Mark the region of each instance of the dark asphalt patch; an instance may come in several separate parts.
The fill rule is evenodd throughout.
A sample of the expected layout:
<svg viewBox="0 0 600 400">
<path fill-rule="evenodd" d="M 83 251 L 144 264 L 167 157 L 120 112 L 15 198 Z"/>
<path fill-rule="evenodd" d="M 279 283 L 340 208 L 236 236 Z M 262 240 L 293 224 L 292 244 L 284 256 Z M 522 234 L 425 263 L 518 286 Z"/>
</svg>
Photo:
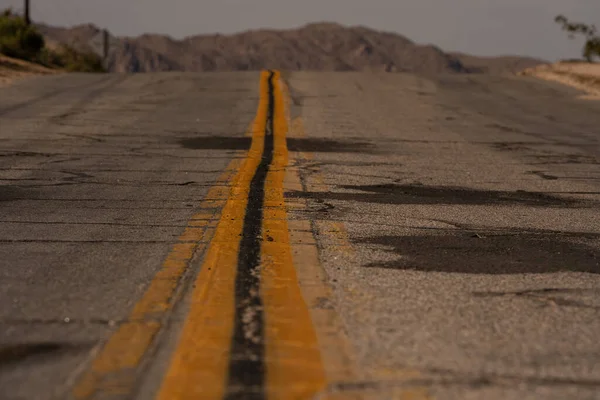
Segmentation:
<svg viewBox="0 0 600 400">
<path fill-rule="evenodd" d="M 179 144 L 186 149 L 201 150 L 249 150 L 252 141 L 251 137 L 205 136 L 200 137 L 183 139 L 179 141 Z"/>
<path fill-rule="evenodd" d="M 529 173 L 540 177 L 546 180 L 558 180 L 559 178 L 557 176 L 551 175 L 543 171 L 530 171 Z"/>
<path fill-rule="evenodd" d="M 287 146 L 289 151 L 298 152 L 315 152 L 338 153 L 362 153 L 371 151 L 375 148 L 373 144 L 367 142 L 347 141 L 340 141 L 324 139 L 308 138 L 287 138 Z M 179 140 L 179 144 L 186 149 L 201 150 L 249 150 L 252 139 L 248 137 L 208 136 L 201 136 L 203 137 L 189 138 Z"/>
<path fill-rule="evenodd" d="M 544 155 L 530 156 L 535 160 L 535 164 L 539 165 L 558 164 L 577 164 L 596 165 L 600 165 L 600 160 L 592 156 L 580 154 L 554 154 L 552 155 Z"/>
<path fill-rule="evenodd" d="M 490 128 L 496 129 L 504 132 L 517 133 L 526 133 L 521 130 L 517 128 L 512 127 L 494 123 L 491 124 L 486 124 L 485 127 Z"/>
<path fill-rule="evenodd" d="M 493 143 L 490 146 L 497 150 L 513 152 L 522 151 L 522 152 L 527 151 L 531 152 L 532 151 L 531 147 L 532 143 L 528 142 L 499 142 Z"/>
<path fill-rule="evenodd" d="M 365 153 L 372 152 L 375 147 L 372 143 L 357 141 L 341 141 L 325 139 L 307 138 L 287 138 L 287 144 L 288 150 L 294 152 L 316 152 L 339 153 Z"/>
<path fill-rule="evenodd" d="M 90 347 L 91 346 L 77 345 L 71 343 L 55 342 L 42 342 L 40 343 L 21 343 L 6 345 L 0 345 L 0 366 L 3 366 L 24 361 L 31 358 L 41 356 L 57 356 L 68 352 L 81 351 Z"/>
<path fill-rule="evenodd" d="M 510 231 L 501 233 L 495 232 L 488 233 L 463 231 L 459 232 L 449 232 L 443 235 L 381 236 L 359 239 L 357 243 L 381 246 L 398 255 L 398 260 L 369 263 L 366 267 L 473 274 L 509 274 L 550 273 L 564 271 L 600 273 L 600 251 L 598 247 L 599 234 L 583 233 L 574 233 L 564 234 L 555 232 L 535 231 Z"/>
<path fill-rule="evenodd" d="M 291 191 L 286 193 L 286 197 L 296 197 L 323 200 L 329 200 L 352 201 L 370 203 L 376 203 L 392 205 L 399 204 L 423 204 L 442 205 L 446 204 L 483 205 L 520 205 L 550 207 L 573 207 L 584 202 L 580 200 L 567 199 L 536 192 L 520 191 L 504 191 L 482 190 L 461 187 L 387 184 L 377 185 L 344 185 L 338 186 L 344 189 L 357 190 L 364 193 L 314 192 Z"/>
<path fill-rule="evenodd" d="M 37 198 L 37 195 L 33 196 L 34 192 L 27 188 L 20 187 L 11 185 L 0 185 L 0 202 L 11 201 L 23 199 L 30 199 Z"/>
<path fill-rule="evenodd" d="M 501 151 L 512 152 L 519 153 L 526 157 L 534 164 L 587 164 L 596 165 L 600 164 L 600 160 L 592 155 L 577 153 L 569 153 L 553 152 L 547 149 L 543 151 L 542 147 L 561 145 L 564 146 L 570 145 L 567 143 L 550 143 L 522 142 L 498 142 L 490 144 L 492 148 Z"/>
<path fill-rule="evenodd" d="M 536 289 L 516 291 L 488 291 L 472 292 L 473 297 L 486 299 L 493 298 L 521 298 L 538 301 L 546 305 L 553 305 L 563 307 L 597 310 L 600 310 L 597 300 L 600 293 L 600 289 L 572 288 L 549 287 L 549 288 Z"/>
</svg>

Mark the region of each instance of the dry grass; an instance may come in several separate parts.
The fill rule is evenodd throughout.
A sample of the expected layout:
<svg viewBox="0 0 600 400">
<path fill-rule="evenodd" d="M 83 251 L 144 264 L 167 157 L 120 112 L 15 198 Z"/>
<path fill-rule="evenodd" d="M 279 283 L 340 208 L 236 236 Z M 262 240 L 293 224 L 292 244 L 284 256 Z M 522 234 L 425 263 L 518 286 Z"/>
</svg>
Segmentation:
<svg viewBox="0 0 600 400">
<path fill-rule="evenodd" d="M 45 67 L 41 65 L 18 59 L 8 57 L 0 54 L 0 87 L 5 86 L 14 82 L 17 80 L 23 79 L 34 76 L 60 73 L 61 71 Z"/>
<path fill-rule="evenodd" d="M 589 99 L 600 100 L 600 64 L 596 63 L 572 62 L 562 62 L 560 63 L 543 65 L 524 70 L 521 75 L 537 77 L 538 78 L 561 83 L 583 91 L 588 94 L 582 97 Z"/>
</svg>

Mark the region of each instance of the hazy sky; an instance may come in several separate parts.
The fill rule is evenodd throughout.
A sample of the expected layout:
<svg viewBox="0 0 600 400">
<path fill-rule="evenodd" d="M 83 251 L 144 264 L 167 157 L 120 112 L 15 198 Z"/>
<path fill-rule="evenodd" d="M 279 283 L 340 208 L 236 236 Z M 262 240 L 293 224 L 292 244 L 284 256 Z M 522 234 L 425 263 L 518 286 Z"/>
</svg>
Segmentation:
<svg viewBox="0 0 600 400">
<path fill-rule="evenodd" d="M 32 19 L 50 24 L 67 26 L 90 22 L 109 29 L 113 34 L 132 36 L 147 32 L 168 34 L 176 38 L 203 33 L 229 33 L 258 28 L 293 28 L 309 22 L 330 21 L 353 25 L 363 25 L 378 29 L 397 32 L 419 43 L 432 43 L 448 51 L 461 51 L 481 55 L 515 54 L 536 56 L 549 60 L 580 56 L 581 41 L 571 41 L 553 20 L 560 12 L 572 19 L 600 25 L 600 0 L 294 0 L 38 0 L 32 0 Z M 0 0 L 0 7 L 12 6 L 17 9 L 22 9 L 23 0 Z"/>
</svg>

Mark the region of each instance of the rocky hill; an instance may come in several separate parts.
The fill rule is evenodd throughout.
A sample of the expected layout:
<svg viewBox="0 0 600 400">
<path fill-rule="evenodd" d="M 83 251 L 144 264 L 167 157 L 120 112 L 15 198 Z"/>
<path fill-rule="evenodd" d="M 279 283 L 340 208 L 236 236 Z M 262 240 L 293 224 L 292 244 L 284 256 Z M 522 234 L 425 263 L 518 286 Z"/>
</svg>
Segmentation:
<svg viewBox="0 0 600 400">
<path fill-rule="evenodd" d="M 231 35 L 200 35 L 178 40 L 162 35 L 148 34 L 132 38 L 112 38 L 110 55 L 108 62 L 109 70 L 117 72 L 186 71 L 220 71 L 253 70 L 272 68 L 288 70 L 343 71 L 366 71 L 411 72 L 427 74 L 436 73 L 511 73 L 543 63 L 542 60 L 519 57 L 496 57 L 490 58 L 476 57 L 459 53 L 446 53 L 433 45 L 420 45 L 398 34 L 378 31 L 364 27 L 348 27 L 331 23 L 317 23 L 290 30 L 254 30 Z M 70 28 L 61 28 L 39 25 L 40 30 L 51 43 L 67 43 L 77 47 L 99 47 L 89 43 L 99 38 L 100 29 L 93 25 L 83 25 Z"/>
</svg>

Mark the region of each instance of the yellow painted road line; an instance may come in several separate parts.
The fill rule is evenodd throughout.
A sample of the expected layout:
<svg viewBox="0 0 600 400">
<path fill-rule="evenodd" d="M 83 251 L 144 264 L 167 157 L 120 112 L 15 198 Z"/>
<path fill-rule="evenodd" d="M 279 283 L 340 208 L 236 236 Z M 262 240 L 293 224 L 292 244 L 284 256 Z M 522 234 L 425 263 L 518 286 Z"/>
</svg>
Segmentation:
<svg viewBox="0 0 600 400">
<path fill-rule="evenodd" d="M 275 103 L 273 120 L 274 130 L 274 155 L 272 164 L 267 177 L 263 233 L 261 285 L 265 314 L 266 358 L 267 380 L 267 399 L 312 399 L 316 394 L 325 391 L 327 383 L 326 376 L 321 357 L 319 345 L 309 310 L 301 292 L 293 260 L 283 187 L 288 161 L 286 138 L 288 127 L 286 96 L 283 82 L 277 73 L 275 83 Z"/>
<path fill-rule="evenodd" d="M 279 72 L 262 73 L 260 100 L 253 131 L 252 147 L 236 178 L 234 188 L 224 210 L 196 283 L 188 316 L 170 365 L 158 395 L 158 400 L 199 399 L 310 399 L 326 389 L 326 377 L 310 312 L 303 298 L 294 267 L 283 190 L 283 184 L 288 160 L 286 143 L 287 123 L 286 99 Z"/>
<path fill-rule="evenodd" d="M 259 163 L 263 152 L 263 141 L 268 111 L 268 72 L 262 72 L 260 83 L 260 100 L 252 131 L 253 137 L 251 148 L 233 181 L 232 188 L 200 272 L 196 280 L 189 312 L 180 339 L 157 397 L 161 400 L 192 399 L 219 399 L 224 396 L 230 356 L 230 346 L 233 333 L 235 309 L 234 298 L 236 272 L 238 261 L 238 254 L 251 181 Z"/>
<path fill-rule="evenodd" d="M 72 393 L 74 398 L 83 400 L 113 394 L 129 395 L 134 389 L 136 369 L 163 326 L 164 319 L 175 303 L 175 295 L 180 281 L 195 254 L 203 250 L 204 246 L 210 239 L 219 215 L 219 211 L 228 195 L 227 184 L 239 166 L 239 160 L 233 160 L 222 175 L 218 179 L 216 185 L 209 190 L 204 201 L 199 204 L 200 211 L 191 218 L 187 226 L 174 245 L 147 289 L 125 322 L 121 324 L 99 351 L 92 361 L 90 367 L 76 380 Z"/>
</svg>

